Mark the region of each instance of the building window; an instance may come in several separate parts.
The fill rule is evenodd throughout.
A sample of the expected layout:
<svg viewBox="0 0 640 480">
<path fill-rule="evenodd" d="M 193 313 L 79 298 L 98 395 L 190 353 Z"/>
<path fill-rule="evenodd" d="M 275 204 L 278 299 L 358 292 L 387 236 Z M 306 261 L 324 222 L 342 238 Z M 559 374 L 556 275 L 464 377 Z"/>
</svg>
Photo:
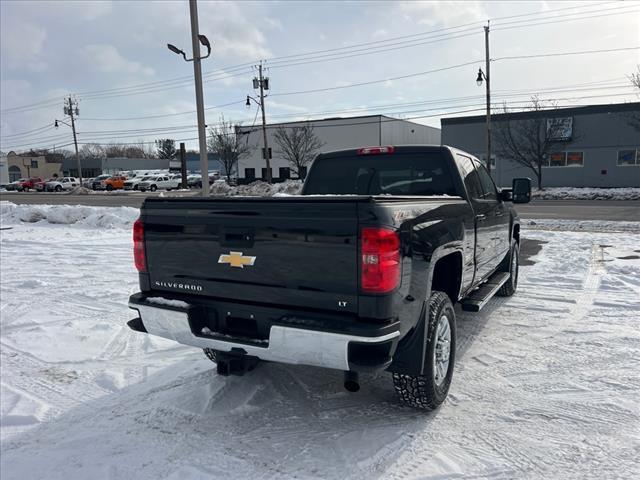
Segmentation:
<svg viewBox="0 0 640 480">
<path fill-rule="evenodd" d="M 280 167 L 279 170 L 279 178 L 284 179 L 289 179 L 290 177 L 290 168 L 288 167 Z"/>
<path fill-rule="evenodd" d="M 262 177 L 261 177 L 263 180 L 267 180 L 267 168 L 262 168 Z M 273 178 L 272 171 L 270 172 Z M 272 170 L 273 169 L 270 169 L 268 170 Z"/>
<path fill-rule="evenodd" d="M 567 166 L 572 167 L 583 167 L 584 163 L 584 152 L 567 152 L 566 156 L 566 160 Z"/>
<path fill-rule="evenodd" d="M 15 166 L 10 166 L 8 170 L 9 176 L 9 181 L 12 182 L 19 180 L 22 176 L 20 168 L 14 165 Z"/>
<path fill-rule="evenodd" d="M 245 178 L 248 179 L 255 179 L 255 168 L 245 168 Z"/>
<path fill-rule="evenodd" d="M 555 153 L 551 153 L 549 157 L 550 161 L 550 167 L 564 167 L 567 165 L 567 161 L 566 152 L 557 152 Z"/>
<path fill-rule="evenodd" d="M 299 169 L 299 178 L 301 179 L 305 179 L 307 174 L 307 167 L 305 166 L 301 166 Z"/>
<path fill-rule="evenodd" d="M 38 161 L 32 159 L 31 162 L 31 168 L 36 168 L 37 170 L 38 166 Z"/>
<path fill-rule="evenodd" d="M 640 165 L 640 149 L 630 149 L 626 150 L 622 150 L 618 151 L 617 166 L 629 166 Z"/>
</svg>

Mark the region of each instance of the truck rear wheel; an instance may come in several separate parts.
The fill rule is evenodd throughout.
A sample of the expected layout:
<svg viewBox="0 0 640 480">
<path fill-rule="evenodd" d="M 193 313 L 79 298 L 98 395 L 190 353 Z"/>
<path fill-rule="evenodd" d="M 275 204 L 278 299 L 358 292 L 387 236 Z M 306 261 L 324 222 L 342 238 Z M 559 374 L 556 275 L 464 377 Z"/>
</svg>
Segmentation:
<svg viewBox="0 0 640 480">
<path fill-rule="evenodd" d="M 393 381 L 396 392 L 402 402 L 410 406 L 426 410 L 432 410 L 438 407 L 447 397 L 452 378 L 455 361 L 456 333 L 456 326 L 454 309 L 448 295 L 443 292 L 434 291 L 428 301 L 427 306 L 427 317 L 428 333 L 425 358 L 424 375 L 412 375 L 393 373 Z"/>
<path fill-rule="evenodd" d="M 517 287 L 519 268 L 519 248 L 517 242 L 513 241 L 510 253 L 505 260 L 508 261 L 508 266 L 503 267 L 502 271 L 506 271 L 510 273 L 510 277 L 496 293 L 499 296 L 511 296 L 516 292 Z"/>
</svg>

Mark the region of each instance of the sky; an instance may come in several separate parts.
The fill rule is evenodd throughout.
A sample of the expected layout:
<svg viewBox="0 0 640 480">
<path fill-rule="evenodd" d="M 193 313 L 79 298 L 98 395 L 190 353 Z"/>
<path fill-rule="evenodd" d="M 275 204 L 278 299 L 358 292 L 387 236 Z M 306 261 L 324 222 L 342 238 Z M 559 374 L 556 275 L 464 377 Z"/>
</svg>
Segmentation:
<svg viewBox="0 0 640 480">
<path fill-rule="evenodd" d="M 485 69 L 484 26 L 490 20 L 492 111 L 523 109 L 535 93 L 546 102 L 563 106 L 640 101 L 627 78 L 640 63 L 640 1 L 612 2 L 482 2 L 406 1 L 384 2 L 279 1 L 267 2 L 219 2 L 199 0 L 198 5 L 200 32 L 208 37 L 214 49 L 210 57 L 202 61 L 207 125 L 215 125 L 222 118 L 250 126 L 260 121 L 255 104 L 245 107 L 246 95 L 256 95 L 251 83 L 262 60 L 271 84 L 265 103 L 268 122 L 375 114 L 380 113 L 438 127 L 441 117 L 483 114 L 485 89 L 476 85 L 478 68 Z M 33 148 L 68 148 L 73 139 L 70 127 L 53 128 L 54 119 L 64 120 L 63 99 L 71 93 L 78 102 L 77 130 L 79 143 L 137 142 L 165 138 L 186 141 L 188 149 L 197 146 L 193 65 L 165 48 L 170 42 L 192 55 L 188 1 L 29 1 L 1 0 L 0 9 L 0 150 L 24 151 Z M 593 53 L 548 56 L 573 52 Z"/>
</svg>

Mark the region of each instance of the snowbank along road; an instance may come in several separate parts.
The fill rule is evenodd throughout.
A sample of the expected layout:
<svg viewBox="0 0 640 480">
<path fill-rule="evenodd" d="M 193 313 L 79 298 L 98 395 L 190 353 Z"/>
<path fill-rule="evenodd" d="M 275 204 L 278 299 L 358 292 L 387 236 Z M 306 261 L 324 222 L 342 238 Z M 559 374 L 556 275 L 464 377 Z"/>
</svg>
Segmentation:
<svg viewBox="0 0 640 480">
<path fill-rule="evenodd" d="M 1 446 L 0 475 L 2 479 L 52 479 L 365 478 L 594 478 L 639 478 L 640 434 L 640 225 L 627 224 L 623 232 L 575 232 L 538 230 L 524 230 L 523 250 L 534 254 L 523 262 L 518 293 L 509 299 L 495 299 L 478 315 L 458 311 L 458 361 L 449 398 L 440 409 L 429 414 L 403 407 L 396 401 L 389 378 L 366 376 L 357 395 L 341 390 L 341 372 L 265 363 L 245 377 L 216 377 L 213 364 L 199 351 L 129 330 L 124 323 L 132 317 L 125 300 L 138 287 L 130 246 L 130 225 L 136 215 L 133 209 L 48 210 L 35 214 L 3 205 L 0 237 L 1 331 Z"/>
</svg>

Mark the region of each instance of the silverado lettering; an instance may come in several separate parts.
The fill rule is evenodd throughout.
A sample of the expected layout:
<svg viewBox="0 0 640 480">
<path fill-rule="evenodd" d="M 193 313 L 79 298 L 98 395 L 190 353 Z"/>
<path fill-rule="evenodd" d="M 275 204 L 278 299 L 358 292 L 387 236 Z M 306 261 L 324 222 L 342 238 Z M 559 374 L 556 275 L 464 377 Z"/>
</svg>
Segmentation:
<svg viewBox="0 0 640 480">
<path fill-rule="evenodd" d="M 168 288 L 172 288 L 197 291 L 202 291 L 204 287 L 197 285 L 187 284 L 168 282 L 158 281 L 154 281 L 155 285 L 159 287 Z"/>
<path fill-rule="evenodd" d="M 518 216 L 510 202 L 523 203 L 530 201 L 530 179 L 515 179 L 510 189 L 498 189 L 486 169 L 474 156 L 447 146 L 410 146 L 379 146 L 321 154 L 314 160 L 299 196 L 277 197 L 146 198 L 134 227 L 134 260 L 139 273 L 140 291 L 130 297 L 129 304 L 139 315 L 128 323 L 132 329 L 202 348 L 222 375 L 241 375 L 254 368 L 261 360 L 324 367 L 345 371 L 345 389 L 358 391 L 358 372 L 389 371 L 400 399 L 411 406 L 429 410 L 437 407 L 446 399 L 454 370 L 456 345 L 455 304 L 459 302 L 464 310 L 478 311 L 495 295 L 512 296 L 517 288 L 520 227 Z M 164 296 L 166 304 L 156 300 Z"/>
</svg>

